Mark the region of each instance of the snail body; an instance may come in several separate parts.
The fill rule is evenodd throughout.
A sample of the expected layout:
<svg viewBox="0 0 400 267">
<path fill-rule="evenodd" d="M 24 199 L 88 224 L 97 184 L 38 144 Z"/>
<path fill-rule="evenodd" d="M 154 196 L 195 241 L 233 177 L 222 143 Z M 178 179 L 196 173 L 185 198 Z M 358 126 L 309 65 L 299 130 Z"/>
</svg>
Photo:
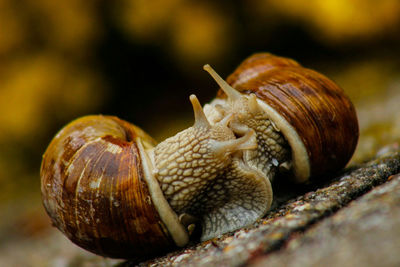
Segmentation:
<svg viewBox="0 0 400 267">
<path fill-rule="evenodd" d="M 311 176 L 315 176 L 344 167 L 354 151 L 358 136 L 358 125 L 354 107 L 339 87 L 323 75 L 304 68 L 292 60 L 264 53 L 253 55 L 242 63 L 225 82 L 209 66 L 204 68 L 215 78 L 221 88 L 215 99 L 203 109 L 194 94 L 190 98 L 194 110 L 195 124 L 158 144 L 152 138 L 137 126 L 112 116 L 86 116 L 72 122 L 63 128 L 54 138 L 44 154 L 41 169 L 41 187 L 44 206 L 54 225 L 76 244 L 99 255 L 118 258 L 144 259 L 187 245 L 194 225 L 202 225 L 201 239 L 206 240 L 250 224 L 265 215 L 272 203 L 271 181 L 281 170 L 292 171 L 297 181 L 304 182 Z"/>
</svg>

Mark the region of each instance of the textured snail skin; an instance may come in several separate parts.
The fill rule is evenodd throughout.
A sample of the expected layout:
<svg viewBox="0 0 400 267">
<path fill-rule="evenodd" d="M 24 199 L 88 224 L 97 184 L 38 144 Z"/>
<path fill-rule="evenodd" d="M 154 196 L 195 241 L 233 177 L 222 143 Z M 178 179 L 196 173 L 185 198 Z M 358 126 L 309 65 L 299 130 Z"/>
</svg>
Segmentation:
<svg viewBox="0 0 400 267">
<path fill-rule="evenodd" d="M 303 158 L 307 158 L 309 170 L 304 170 L 294 157 L 295 172 L 298 181 L 302 182 L 325 173 L 334 172 L 344 167 L 351 157 L 357 144 L 359 134 L 357 118 L 354 106 L 341 88 L 325 76 L 315 71 L 303 67 L 294 60 L 276 56 L 268 53 L 259 53 L 251 56 L 241 63 L 237 68 L 226 80 L 229 84 L 244 95 L 255 94 L 260 102 L 264 103 L 275 112 L 279 114 L 294 130 L 303 143 L 306 154 Z M 227 95 L 220 89 L 217 95 L 217 99 L 225 99 Z"/>
<path fill-rule="evenodd" d="M 270 183 L 264 174 L 246 164 L 242 159 L 245 152 L 257 148 L 254 130 L 246 129 L 238 132 L 228 127 L 233 117 L 230 113 L 221 120 L 213 125 L 210 124 L 198 102 L 191 98 L 195 114 L 195 125 L 160 143 L 154 150 L 155 173 L 165 197 L 175 212 L 181 216 L 197 219 L 197 223 L 202 225 L 202 240 L 210 239 L 224 233 L 234 230 L 250 223 L 264 214 L 269 209 L 272 199 L 272 192 Z"/>
<path fill-rule="evenodd" d="M 44 205 L 54 224 L 76 244 L 88 250 L 101 255 L 111 257 L 137 258 L 164 252 L 176 246 L 173 240 L 163 224 L 153 203 L 149 196 L 149 190 L 144 178 L 139 150 L 137 143 L 138 138 L 149 146 L 154 145 L 154 141 L 140 129 L 115 117 L 107 116 L 86 116 L 72 122 L 61 130 L 52 141 L 44 155 L 41 169 L 42 183 L 42 193 Z"/>
</svg>

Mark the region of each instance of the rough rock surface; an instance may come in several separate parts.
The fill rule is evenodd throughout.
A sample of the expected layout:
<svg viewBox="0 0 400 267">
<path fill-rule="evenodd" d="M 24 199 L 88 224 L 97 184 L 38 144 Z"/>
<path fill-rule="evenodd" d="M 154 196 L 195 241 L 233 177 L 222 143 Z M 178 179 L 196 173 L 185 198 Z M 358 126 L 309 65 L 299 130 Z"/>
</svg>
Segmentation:
<svg viewBox="0 0 400 267">
<path fill-rule="evenodd" d="M 322 184 L 312 183 L 303 187 L 297 187 L 295 191 L 277 192 L 278 196 L 273 208 L 266 218 L 247 228 L 190 247 L 147 262 L 140 263 L 139 266 L 241 266 L 245 265 L 262 266 L 266 265 L 273 266 L 287 265 L 292 266 L 349 266 L 353 263 L 363 266 L 375 266 L 378 262 L 390 267 L 400 263 L 400 254 L 395 252 L 400 250 L 400 178 L 394 175 L 400 172 L 400 152 L 390 152 L 380 158 L 350 169 Z M 138 263 L 126 261 L 119 266 L 134 266 Z"/>
<path fill-rule="evenodd" d="M 287 246 L 279 252 L 264 256 L 254 261 L 250 266 L 254 267 L 259 266 L 400 266 L 400 259 L 399 255 L 400 249 L 400 175 L 391 176 L 390 181 L 374 189 L 360 198 L 350 203 L 348 207 L 343 208 L 330 218 L 326 219 L 307 230 L 304 234 L 294 238 L 288 242 Z"/>
</svg>

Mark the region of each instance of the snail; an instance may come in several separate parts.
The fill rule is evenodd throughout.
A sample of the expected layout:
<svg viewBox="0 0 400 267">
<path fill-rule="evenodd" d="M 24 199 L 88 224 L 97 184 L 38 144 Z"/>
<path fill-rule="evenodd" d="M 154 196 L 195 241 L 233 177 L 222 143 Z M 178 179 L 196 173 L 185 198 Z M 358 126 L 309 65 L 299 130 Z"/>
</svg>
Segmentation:
<svg viewBox="0 0 400 267">
<path fill-rule="evenodd" d="M 41 187 L 43 203 L 54 225 L 76 244 L 96 254 L 117 258 L 145 259 L 187 245 L 194 228 L 201 224 L 201 240 L 207 240 L 250 224 L 265 215 L 272 203 L 271 182 L 280 171 L 291 172 L 296 181 L 303 182 L 327 172 L 332 172 L 345 166 L 354 151 L 358 137 L 358 125 L 355 110 L 351 102 L 337 85 L 321 74 L 303 67 L 293 60 L 261 52 L 246 59 L 228 78 L 226 83 L 208 64 L 205 68 L 221 87 L 215 99 L 202 108 L 194 94 L 189 97 L 194 111 L 195 122 L 192 126 L 157 144 L 151 137 L 138 127 L 116 117 L 99 115 L 85 116 L 69 123 L 55 136 L 44 153 L 41 168 Z"/>
<path fill-rule="evenodd" d="M 270 140 L 265 137 L 265 128 L 270 123 L 276 132 L 280 132 L 287 141 L 292 152 L 289 161 L 280 162 L 281 169 L 292 168 L 295 181 L 304 182 L 313 177 L 343 168 L 351 158 L 357 144 L 359 133 L 357 116 L 354 106 L 341 88 L 325 76 L 315 71 L 303 67 L 294 60 L 273 55 L 269 53 L 258 53 L 251 56 L 241 63 L 235 71 L 228 77 L 226 82 L 208 66 L 204 66 L 221 86 L 216 98 L 204 108 L 208 118 L 212 121 L 217 121 L 225 113 L 236 114 L 234 123 L 252 128 L 257 132 L 258 148 L 255 158 L 261 162 L 261 169 L 267 165 L 263 151 L 268 150 Z"/>
</svg>

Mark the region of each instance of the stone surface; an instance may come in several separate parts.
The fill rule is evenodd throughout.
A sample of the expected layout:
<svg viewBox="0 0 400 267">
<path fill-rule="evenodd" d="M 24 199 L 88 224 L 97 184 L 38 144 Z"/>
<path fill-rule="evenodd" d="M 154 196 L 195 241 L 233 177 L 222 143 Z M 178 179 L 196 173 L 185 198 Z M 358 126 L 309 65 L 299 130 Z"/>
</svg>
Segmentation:
<svg viewBox="0 0 400 267">
<path fill-rule="evenodd" d="M 363 220 L 363 213 L 366 217 L 370 216 L 368 223 L 357 230 L 360 235 L 370 227 L 379 227 L 373 224 L 381 222 L 379 210 L 380 202 L 384 208 L 384 210 L 396 205 L 400 207 L 397 182 L 399 184 L 398 177 L 383 187 L 379 187 L 366 196 L 359 201 L 361 206 L 357 209 L 357 203 L 339 213 L 334 214 L 340 209 L 373 188 L 387 181 L 389 177 L 400 172 L 400 154 L 396 152 L 390 152 L 390 148 L 385 156 L 381 155 L 381 158 L 347 170 L 340 175 L 331 179 L 326 185 L 316 183 L 297 188 L 297 195 L 288 200 L 278 196 L 278 201 L 266 218 L 245 229 L 241 229 L 235 232 L 167 255 L 163 257 L 139 264 L 139 266 L 240 266 L 248 264 L 262 265 L 271 259 L 277 263 L 285 264 L 285 253 L 292 253 L 290 259 L 296 266 L 296 256 L 301 257 L 301 253 L 297 254 L 296 244 L 306 243 L 311 239 L 316 240 L 304 248 L 310 250 L 318 245 L 318 240 L 324 239 L 324 234 L 312 234 L 312 230 L 307 230 L 317 223 L 326 224 L 326 228 L 336 225 L 336 231 L 340 232 L 340 217 L 349 231 Z M 371 248 L 368 243 L 359 245 L 369 240 L 359 236 L 358 240 L 349 240 L 348 246 L 354 245 L 352 253 L 359 248 L 363 249 L 363 253 L 371 253 Z M 388 225 L 376 230 L 387 231 L 400 220 L 399 211 L 392 214 L 393 218 Z M 384 258 L 386 254 L 380 250 L 391 251 L 398 248 L 393 244 L 391 250 L 384 247 L 376 249 L 375 253 L 379 253 Z M 364 203 L 372 200 L 376 196 L 375 208 L 368 211 Z M 119 266 L 134 266 L 138 263 L 127 261 Z M 400 261 L 400 255 L 394 254 L 392 262 Z M 280 192 L 284 196 L 293 196 L 294 192 Z M 346 211 L 353 217 L 345 221 Z M 388 198 L 386 204 L 384 192 L 390 192 Z M 342 239 L 334 242 L 338 242 L 351 238 L 344 235 Z M 335 235 L 334 229 L 326 234 Z M 376 236 L 378 244 L 383 239 Z M 329 252 L 330 247 L 326 247 L 325 253 Z M 289 240 L 289 247 L 284 246 Z M 396 233 L 400 231 L 397 226 Z M 369 242 L 375 242 L 372 238 Z M 325 257 L 321 253 L 319 257 Z M 308 263 L 313 264 L 312 259 Z M 330 241 L 325 241 L 328 245 Z M 329 258 L 325 260 L 329 263 Z"/>
<path fill-rule="evenodd" d="M 0 266 L 15 267 L 36 267 L 106 267 L 111 267 L 121 261 L 97 256 L 84 250 L 73 244 L 60 232 L 54 228 L 43 232 L 39 235 L 28 238 L 19 238 L 6 242 L 0 244 Z"/>
<path fill-rule="evenodd" d="M 265 266 L 400 266 L 400 175 L 390 176 L 390 181 L 378 187 L 351 203 L 331 217 L 326 219 L 307 230 L 304 234 L 290 240 L 285 248 L 275 253 L 261 257 L 253 262 L 252 267 Z"/>
</svg>

